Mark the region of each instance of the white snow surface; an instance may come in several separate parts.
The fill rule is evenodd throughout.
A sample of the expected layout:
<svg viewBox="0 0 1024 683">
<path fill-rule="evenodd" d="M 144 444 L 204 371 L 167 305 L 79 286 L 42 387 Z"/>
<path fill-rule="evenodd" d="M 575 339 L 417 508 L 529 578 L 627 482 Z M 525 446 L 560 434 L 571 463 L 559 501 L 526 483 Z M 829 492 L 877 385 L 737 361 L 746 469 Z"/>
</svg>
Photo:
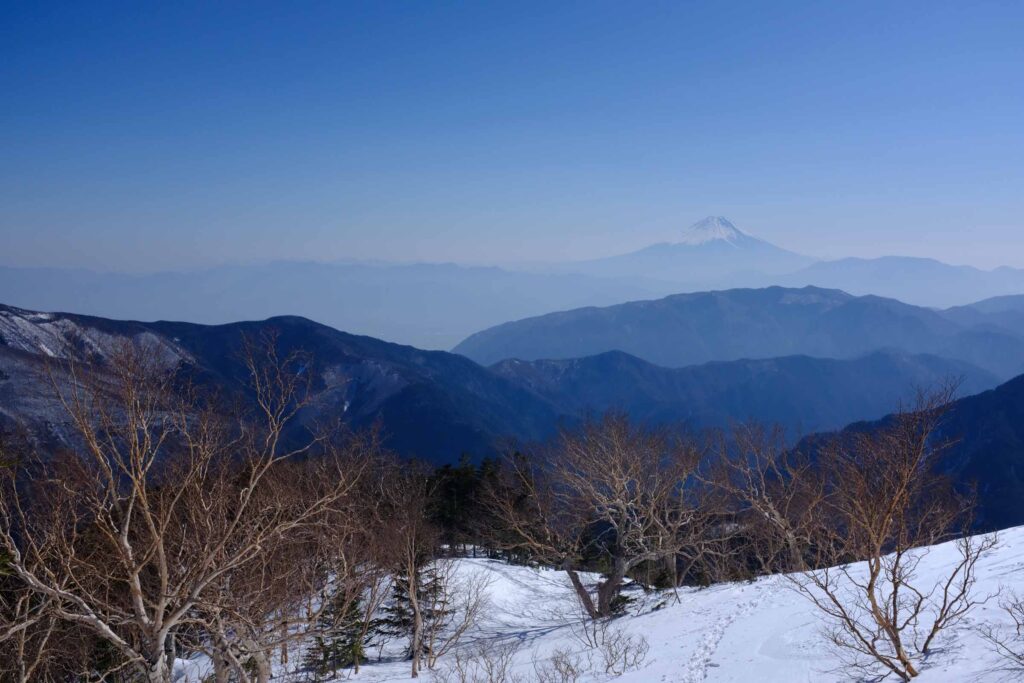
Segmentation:
<svg viewBox="0 0 1024 683">
<path fill-rule="evenodd" d="M 0 345 L 31 353 L 42 353 L 50 357 L 79 360 L 104 358 L 110 355 L 124 339 L 122 335 L 103 331 L 91 326 L 78 324 L 71 319 L 48 313 L 37 313 L 11 307 L 0 309 Z M 148 331 L 136 332 L 132 337 L 135 344 L 154 349 L 164 361 L 170 364 L 191 360 L 191 356 L 183 349 Z"/>
<path fill-rule="evenodd" d="M 680 243 L 695 246 L 717 241 L 723 241 L 735 245 L 738 240 L 749 236 L 739 229 L 727 219 L 721 216 L 710 216 L 694 224 L 684 231 L 681 237 Z"/>
<path fill-rule="evenodd" d="M 634 588 L 628 593 L 636 599 L 626 614 L 611 622 L 611 628 L 646 639 L 651 647 L 640 668 L 614 678 L 604 672 L 599 653 L 586 647 L 575 635 L 581 620 L 564 572 L 508 565 L 502 562 L 480 559 L 460 559 L 459 572 L 481 572 L 490 577 L 490 604 L 484 619 L 459 645 L 469 650 L 484 644 L 493 650 L 511 642 L 520 644 L 513 665 L 519 681 L 535 681 L 534 661 L 542 662 L 560 649 L 591 657 L 594 666 L 580 681 L 598 681 L 696 683 L 700 681 L 782 683 L 862 680 L 841 667 L 841 657 L 826 643 L 823 618 L 785 576 L 772 576 L 750 582 L 719 584 L 705 589 L 690 588 L 646 594 Z M 994 597 L 973 610 L 966 620 L 956 626 L 924 663 L 918 680 L 923 683 L 1024 680 L 1024 672 L 1011 672 L 981 634 L 981 628 L 994 628 L 1009 636 L 1013 631 L 1011 621 Z M 998 545 L 979 562 L 975 595 L 982 598 L 1001 590 L 1024 593 L 1024 526 L 998 533 Z M 410 680 L 408 663 L 397 658 L 365 664 L 357 677 L 347 670 L 336 679 L 375 682 Z M 921 584 L 939 579 L 959 557 L 953 543 L 928 548 L 920 565 Z M 302 656 L 293 652 L 291 666 L 276 665 L 275 681 L 306 681 L 298 666 Z M 179 662 L 177 673 L 180 681 L 195 681 L 208 672 L 204 661 Z M 428 670 L 416 681 L 437 681 Z M 444 656 L 440 668 L 452 657 Z"/>
</svg>

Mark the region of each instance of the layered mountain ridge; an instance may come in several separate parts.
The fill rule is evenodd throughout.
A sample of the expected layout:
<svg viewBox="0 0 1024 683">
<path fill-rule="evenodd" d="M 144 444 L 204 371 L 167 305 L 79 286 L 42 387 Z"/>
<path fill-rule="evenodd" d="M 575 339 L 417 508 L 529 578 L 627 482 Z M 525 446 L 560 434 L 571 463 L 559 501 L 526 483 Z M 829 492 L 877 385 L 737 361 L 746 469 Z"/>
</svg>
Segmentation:
<svg viewBox="0 0 1024 683">
<path fill-rule="evenodd" d="M 638 301 L 602 308 L 588 307 L 511 322 L 473 334 L 453 350 L 486 365 L 507 359 L 534 360 L 576 358 L 618 350 L 666 367 L 680 367 L 713 361 L 766 358 L 793 355 L 846 359 L 855 358 L 879 349 L 892 348 L 915 354 L 930 354 L 971 363 L 1004 380 L 1024 372 L 1024 336 L 1010 327 L 968 320 L 961 314 L 951 314 L 876 296 L 853 296 L 842 291 L 812 287 L 796 288 L 771 287 L 763 289 L 740 289 L 675 295 L 655 300 Z"/>
<path fill-rule="evenodd" d="M 73 314 L 39 313 L 0 305 L 0 423 L 26 425 L 44 439 L 67 442 L 72 431 L 62 407 L 49 390 L 55 376 L 59 382 L 66 360 L 73 360 L 81 371 L 104 373 L 119 344 L 127 342 L 157 348 L 165 360 L 225 393 L 245 397 L 246 377 L 237 354 L 244 334 L 254 339 L 273 331 L 283 351 L 302 350 L 312 354 L 312 402 L 296 426 L 301 429 L 315 422 L 340 420 L 357 429 L 379 423 L 388 446 L 403 454 L 440 462 L 454 462 L 465 452 L 477 458 L 498 453 L 506 443 L 539 440 L 589 414 L 621 409 L 641 422 L 684 424 L 694 428 L 721 426 L 737 419 L 779 423 L 795 435 L 877 417 L 895 408 L 915 385 L 930 386 L 951 377 L 962 378 L 964 392 L 981 391 L 999 382 L 995 375 L 967 362 L 889 349 L 844 360 L 796 356 L 759 360 L 719 361 L 682 369 L 663 368 L 620 352 L 563 361 L 506 362 L 487 369 L 457 354 L 423 350 L 341 332 L 298 316 L 208 327 L 189 323 L 117 321 Z M 836 305 L 830 298 L 804 292 L 797 300 L 817 301 L 822 308 Z"/>
</svg>

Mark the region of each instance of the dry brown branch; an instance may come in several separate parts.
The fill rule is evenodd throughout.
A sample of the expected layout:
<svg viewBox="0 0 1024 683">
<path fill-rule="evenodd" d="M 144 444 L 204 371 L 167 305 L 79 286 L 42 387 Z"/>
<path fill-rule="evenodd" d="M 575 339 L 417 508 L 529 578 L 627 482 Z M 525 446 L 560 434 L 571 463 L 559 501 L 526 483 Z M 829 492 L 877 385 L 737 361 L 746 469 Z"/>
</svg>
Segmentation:
<svg viewBox="0 0 1024 683">
<path fill-rule="evenodd" d="M 983 626 L 980 631 L 981 635 L 989 644 L 991 648 L 999 657 L 1002 663 L 999 670 L 1018 676 L 1024 674 L 1024 598 L 1015 592 L 1011 592 L 1001 598 L 999 604 L 1010 619 L 1012 626 L 1008 629 L 1004 629 L 990 625 Z"/>
<path fill-rule="evenodd" d="M 590 664 L 589 657 L 583 654 L 575 653 L 565 649 L 557 649 L 547 658 L 541 658 L 535 655 L 533 664 L 535 680 L 539 683 L 575 683 L 590 670 Z"/>
<path fill-rule="evenodd" d="M 403 581 L 411 615 L 411 627 L 408 634 L 408 652 L 412 677 L 418 677 L 422 666 L 429 661 L 426 618 L 429 606 L 421 603 L 422 592 L 420 585 L 421 570 L 437 556 L 438 532 L 429 522 L 427 513 L 432 489 L 426 471 L 410 464 L 393 463 L 383 469 L 377 479 L 375 498 L 381 502 L 378 511 L 382 554 L 380 560 L 390 570 L 394 580 Z"/>
<path fill-rule="evenodd" d="M 749 550 L 758 563 L 761 572 L 800 571 L 817 563 L 814 553 L 823 536 L 825 521 L 822 514 L 828 491 L 824 477 L 811 458 L 804 453 L 787 447 L 784 431 L 779 428 L 768 429 L 756 424 L 741 424 L 733 427 L 729 434 L 719 436 L 713 467 L 704 478 L 705 484 L 722 492 L 737 509 L 738 518 L 743 527 Z"/>
<path fill-rule="evenodd" d="M 431 568 L 434 590 L 427 594 L 424 609 L 435 614 L 445 610 L 452 614 L 451 621 L 435 620 L 425 625 L 423 638 L 428 668 L 434 669 L 438 659 L 456 648 L 467 632 L 476 625 L 488 606 L 488 590 L 492 582 L 491 577 L 480 571 L 467 574 L 459 571 L 458 562 L 447 558 L 433 560 Z"/>
<path fill-rule="evenodd" d="M 950 395 L 949 391 L 921 398 L 913 410 L 901 412 L 881 429 L 838 437 L 825 446 L 819 457 L 830 487 L 825 510 L 835 527 L 820 546 L 832 549 L 835 565 L 789 576 L 796 586 L 828 618 L 830 640 L 850 668 L 865 672 L 880 671 L 908 681 L 919 674 L 921 664 L 941 634 L 959 622 L 981 599 L 973 594 L 976 564 L 995 544 L 994 537 L 967 537 L 969 504 L 955 495 L 947 479 L 933 473 L 933 460 L 945 445 L 934 437 Z M 923 581 L 917 568 L 931 545 L 954 537 L 958 556 L 937 582 Z"/>
<path fill-rule="evenodd" d="M 350 464 L 327 473 L 311 474 L 306 495 L 289 497 L 289 463 L 325 443 L 319 435 L 297 446 L 284 444 L 284 429 L 306 403 L 305 380 L 298 377 L 299 355 L 279 357 L 273 338 L 261 350 L 247 344 L 243 362 L 250 373 L 255 415 L 229 417 L 214 398 L 200 397 L 156 351 L 127 341 L 102 374 L 69 372 L 76 382 L 54 386 L 77 428 L 83 446 L 60 457 L 5 473 L 0 492 L 0 548 L 9 555 L 11 573 L 24 588 L 51 605 L 51 613 L 62 622 L 84 628 L 117 652 L 125 663 L 156 683 L 171 680 L 167 653 L 174 650 L 179 633 L 212 638 L 226 629 L 236 635 L 259 608 L 239 595 L 254 595 L 267 585 L 263 575 L 268 563 L 279 569 L 297 539 L 309 538 L 311 530 L 322 528 L 329 513 L 343 508 L 363 470 Z M 312 589 L 318 568 L 302 564 L 291 570 L 302 590 Z M 366 443 L 353 446 L 362 454 L 370 447 Z M 226 660 L 238 656 L 225 650 Z"/>
<path fill-rule="evenodd" d="M 510 457 L 502 480 L 487 493 L 490 506 L 503 531 L 498 541 L 506 548 L 524 551 L 536 560 L 553 564 L 566 572 L 582 605 L 593 619 L 612 614 L 614 600 L 628 574 L 647 562 L 665 562 L 675 569 L 675 559 L 686 545 L 687 530 L 697 526 L 701 511 L 687 495 L 686 482 L 692 478 L 704 452 L 694 441 L 674 438 L 664 431 L 637 429 L 622 415 L 609 415 L 601 420 L 588 422 L 577 430 L 563 432 L 552 448 L 531 459 Z M 579 577 L 579 570 L 588 557 L 605 559 L 611 568 L 596 589 L 596 602 Z"/>
<path fill-rule="evenodd" d="M 471 647 L 458 649 L 446 660 L 442 666 L 432 672 L 432 680 L 436 683 L 526 683 L 527 678 L 513 670 L 514 658 L 521 648 L 521 644 L 514 639 L 503 642 L 480 642 Z"/>
</svg>

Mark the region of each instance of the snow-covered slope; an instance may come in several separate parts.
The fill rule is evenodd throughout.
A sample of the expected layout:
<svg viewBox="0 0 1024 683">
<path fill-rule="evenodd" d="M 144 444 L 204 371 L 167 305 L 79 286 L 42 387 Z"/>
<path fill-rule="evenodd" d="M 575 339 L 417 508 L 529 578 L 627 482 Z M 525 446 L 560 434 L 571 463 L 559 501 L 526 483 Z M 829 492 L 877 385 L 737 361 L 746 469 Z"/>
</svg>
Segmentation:
<svg viewBox="0 0 1024 683">
<path fill-rule="evenodd" d="M 121 344 L 130 339 L 133 343 L 158 351 L 162 359 L 171 364 L 191 360 L 191 356 L 176 344 L 132 322 L 109 321 L 81 316 L 30 311 L 0 304 L 0 346 L 28 353 L 81 362 L 96 362 L 109 358 Z"/>
<path fill-rule="evenodd" d="M 755 581 L 645 595 L 634 590 L 637 599 L 630 613 L 612 622 L 611 628 L 647 641 L 650 648 L 640 667 L 613 680 L 635 683 L 664 682 L 678 683 L 759 681 L 768 683 L 851 681 L 851 675 L 841 669 L 841 658 L 825 641 L 822 618 L 786 577 L 776 576 Z M 593 667 L 579 681 L 608 681 L 613 677 L 605 673 L 599 652 L 589 649 L 578 636 L 579 622 L 568 584 L 561 572 L 510 566 L 496 561 L 461 559 L 460 572 L 482 572 L 490 577 L 491 605 L 483 622 L 467 638 L 462 647 L 469 651 L 483 644 L 493 653 L 517 646 L 513 668 L 520 682 L 537 680 L 533 662 L 542 664 L 560 649 L 585 661 L 589 656 Z M 980 632 L 988 626 L 1009 635 L 1011 623 L 994 598 L 979 606 L 948 635 L 922 667 L 921 683 L 1023 680 L 1024 672 L 1011 673 Z M 999 533 L 999 545 L 979 563 L 975 594 L 981 598 L 1001 590 L 1024 591 L 1024 526 Z M 919 566 L 923 585 L 939 578 L 958 557 L 954 546 L 947 544 L 929 549 Z M 346 672 L 342 679 L 378 682 L 409 680 L 407 662 L 391 661 L 366 665 L 357 677 Z M 199 661 L 181 664 L 178 671 L 194 681 L 204 668 Z M 295 667 L 277 667 L 278 680 L 299 681 L 303 676 Z M 453 656 L 445 655 L 438 667 L 443 670 Z M 432 680 L 428 672 L 420 680 Z"/>
</svg>

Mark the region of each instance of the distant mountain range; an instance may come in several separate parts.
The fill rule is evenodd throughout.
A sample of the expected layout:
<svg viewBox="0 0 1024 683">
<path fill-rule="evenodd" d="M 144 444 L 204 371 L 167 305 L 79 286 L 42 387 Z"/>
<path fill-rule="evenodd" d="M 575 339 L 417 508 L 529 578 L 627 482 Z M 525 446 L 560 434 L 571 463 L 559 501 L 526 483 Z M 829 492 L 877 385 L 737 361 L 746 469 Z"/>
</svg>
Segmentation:
<svg viewBox="0 0 1024 683">
<path fill-rule="evenodd" d="M 313 355 L 313 401 L 296 426 L 299 431 L 316 421 L 341 420 L 355 428 L 380 424 L 388 446 L 402 454 L 437 462 L 453 462 L 464 452 L 476 457 L 496 454 L 508 440 L 526 442 L 550 437 L 560 423 L 571 424 L 588 413 L 623 409 L 639 421 L 681 423 L 697 428 L 750 419 L 781 423 L 793 434 L 837 428 L 851 421 L 876 418 L 892 410 L 915 385 L 930 385 L 951 376 L 964 378 L 963 392 L 980 391 L 998 383 L 993 375 L 963 362 L 885 351 L 846 361 L 800 357 L 714 363 L 683 369 L 662 368 L 622 353 L 555 362 L 507 362 L 488 369 L 454 353 L 421 350 L 345 333 L 296 316 L 217 326 L 167 322 L 139 323 L 68 314 L 39 313 L 0 305 L 0 425 L 25 424 L 44 442 L 73 442 L 73 429 L 50 389 L 51 371 L 58 382 L 67 381 L 54 359 L 74 359 L 80 372 L 105 373 L 112 351 L 122 338 L 144 342 L 201 382 L 243 400 L 246 396 L 245 375 L 237 355 L 243 333 L 252 336 L 275 330 L 282 351 L 302 349 Z"/>
<path fill-rule="evenodd" d="M 996 296 L 1024 293 L 1024 270 L 1006 267 L 989 270 L 946 264 L 933 259 L 897 256 L 819 260 L 781 248 L 747 233 L 721 215 L 705 218 L 684 231 L 677 242 L 657 244 L 629 254 L 563 265 L 561 270 L 589 275 L 654 280 L 677 285 L 671 293 L 745 287 L 765 287 L 774 285 L 792 287 L 813 286 L 838 289 L 857 295 L 871 294 L 893 298 L 916 305 L 942 308 L 965 304 Z"/>
<path fill-rule="evenodd" d="M 968 266 L 954 266 L 931 259 L 891 256 L 871 259 L 852 258 L 818 262 L 796 272 L 785 275 L 759 278 L 751 283 L 762 285 L 774 284 L 796 287 L 808 285 L 840 289 L 856 295 L 874 294 L 894 298 L 917 305 L 944 308 L 950 306 L 963 305 L 983 299 L 1003 295 L 1024 293 L 1024 270 L 1005 267 L 989 270 L 983 270 Z"/>
<path fill-rule="evenodd" d="M 936 307 L 958 306 L 994 296 L 1024 294 L 1024 270 L 1005 268 L 986 271 L 924 259 L 896 257 L 818 261 L 760 240 L 721 216 L 707 218 L 682 231 L 677 242 L 653 245 L 632 253 L 587 261 L 550 264 L 519 270 L 449 264 L 410 264 L 289 262 L 217 267 L 197 271 L 132 275 L 61 269 L 0 267 L 0 301 L 34 310 L 69 310 L 110 318 L 147 320 L 168 319 L 214 324 L 284 315 L 302 315 L 337 328 L 425 348 L 449 349 L 472 333 L 504 322 L 586 306 L 605 306 L 687 292 L 776 285 L 794 287 L 810 285 L 895 298 L 911 304 Z"/>
<path fill-rule="evenodd" d="M 914 354 L 924 353 L 967 362 L 1005 379 L 1024 372 L 1024 337 L 1014 330 L 994 323 L 1001 315 L 982 312 L 983 322 L 969 320 L 961 310 L 949 314 L 875 296 L 853 296 L 841 291 L 809 287 L 798 289 L 774 287 L 763 289 L 743 289 L 675 295 L 657 300 L 639 301 L 602 308 L 584 308 L 507 323 L 472 335 L 453 350 L 483 364 L 490 364 L 506 359 L 530 360 L 576 358 L 620 350 L 658 365 L 678 367 L 708 362 L 796 355 L 845 359 L 855 358 L 879 349 L 895 349 Z"/>
</svg>

